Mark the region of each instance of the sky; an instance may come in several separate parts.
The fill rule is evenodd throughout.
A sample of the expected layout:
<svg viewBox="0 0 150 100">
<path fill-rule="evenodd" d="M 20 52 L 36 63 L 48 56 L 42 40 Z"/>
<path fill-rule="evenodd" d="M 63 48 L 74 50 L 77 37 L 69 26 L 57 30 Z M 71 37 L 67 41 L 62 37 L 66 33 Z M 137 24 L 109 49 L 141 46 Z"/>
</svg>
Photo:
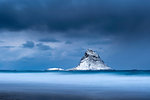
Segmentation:
<svg viewBox="0 0 150 100">
<path fill-rule="evenodd" d="M 141 69 L 145 70 L 150 69 L 150 5 L 150 1 L 146 0 L 0 0 L 0 64 L 0 70 L 43 70 L 51 67 L 55 67 L 62 68 L 66 69 L 74 67 L 78 65 L 82 56 L 87 49 L 91 49 L 97 52 L 107 65 L 115 69 L 123 70 L 124 69 Z"/>
</svg>

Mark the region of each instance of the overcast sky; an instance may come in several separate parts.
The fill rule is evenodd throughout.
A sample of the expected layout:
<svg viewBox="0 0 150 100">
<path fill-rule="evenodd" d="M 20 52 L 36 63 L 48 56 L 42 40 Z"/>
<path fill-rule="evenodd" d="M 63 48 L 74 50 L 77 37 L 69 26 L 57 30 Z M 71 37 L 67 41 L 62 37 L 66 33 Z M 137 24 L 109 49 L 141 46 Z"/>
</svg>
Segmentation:
<svg viewBox="0 0 150 100">
<path fill-rule="evenodd" d="M 34 69 L 38 70 L 42 69 L 46 69 L 50 67 L 60 67 L 65 69 L 74 67 L 78 65 L 80 60 L 84 53 L 89 48 L 99 53 L 101 58 L 103 59 L 106 64 L 114 69 L 150 69 L 150 1 L 146 0 L 0 0 L 0 64 L 0 69 L 14 69 L 19 70 L 26 69 Z"/>
</svg>

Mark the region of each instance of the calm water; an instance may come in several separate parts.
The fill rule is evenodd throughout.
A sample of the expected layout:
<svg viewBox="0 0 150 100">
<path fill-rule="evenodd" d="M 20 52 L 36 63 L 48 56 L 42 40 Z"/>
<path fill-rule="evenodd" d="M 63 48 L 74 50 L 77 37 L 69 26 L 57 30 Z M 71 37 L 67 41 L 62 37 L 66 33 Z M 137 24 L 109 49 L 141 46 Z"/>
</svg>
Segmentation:
<svg viewBox="0 0 150 100">
<path fill-rule="evenodd" d="M 82 99 L 97 100 L 146 100 L 150 100 L 150 71 L 138 71 L 133 71 L 81 71 L 53 71 L 49 72 L 45 71 L 0 71 L 0 100 L 7 100 L 11 99 L 7 97 L 10 97 L 14 99 L 19 98 L 21 100 L 25 100 L 29 99 L 28 96 L 33 97 L 29 100 L 35 99 L 33 100 L 43 100 L 43 98 L 45 98 L 44 100 L 51 100 L 74 99 L 74 100 L 79 99 L 84 100 Z"/>
</svg>

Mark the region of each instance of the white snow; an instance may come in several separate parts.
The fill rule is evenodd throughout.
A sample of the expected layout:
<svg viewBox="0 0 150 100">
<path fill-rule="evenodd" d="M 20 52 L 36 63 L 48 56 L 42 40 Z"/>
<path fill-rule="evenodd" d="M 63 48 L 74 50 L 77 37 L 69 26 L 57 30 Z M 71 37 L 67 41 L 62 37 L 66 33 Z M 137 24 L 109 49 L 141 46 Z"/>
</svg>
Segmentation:
<svg viewBox="0 0 150 100">
<path fill-rule="evenodd" d="M 57 70 L 65 70 L 61 68 L 49 68 L 46 70 L 54 70 L 52 71 Z"/>
<path fill-rule="evenodd" d="M 104 64 L 104 63 L 101 59 L 100 57 L 95 51 L 91 50 L 88 49 L 85 53 L 85 54 L 82 58 L 79 65 L 76 67 L 69 70 L 111 70 L 111 68 Z"/>
</svg>

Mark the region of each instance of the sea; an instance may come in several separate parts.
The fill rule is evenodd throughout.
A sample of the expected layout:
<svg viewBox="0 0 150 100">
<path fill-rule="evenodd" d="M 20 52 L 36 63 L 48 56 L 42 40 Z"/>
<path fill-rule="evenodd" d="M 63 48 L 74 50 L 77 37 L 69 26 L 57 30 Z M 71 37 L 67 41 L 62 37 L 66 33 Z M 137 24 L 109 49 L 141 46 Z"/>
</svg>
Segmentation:
<svg viewBox="0 0 150 100">
<path fill-rule="evenodd" d="M 0 100 L 150 100 L 150 71 L 148 70 L 121 70 L 101 71 L 33 71 L 29 70 L 27 71 L 5 70 L 1 70 L 0 73 Z"/>
</svg>

